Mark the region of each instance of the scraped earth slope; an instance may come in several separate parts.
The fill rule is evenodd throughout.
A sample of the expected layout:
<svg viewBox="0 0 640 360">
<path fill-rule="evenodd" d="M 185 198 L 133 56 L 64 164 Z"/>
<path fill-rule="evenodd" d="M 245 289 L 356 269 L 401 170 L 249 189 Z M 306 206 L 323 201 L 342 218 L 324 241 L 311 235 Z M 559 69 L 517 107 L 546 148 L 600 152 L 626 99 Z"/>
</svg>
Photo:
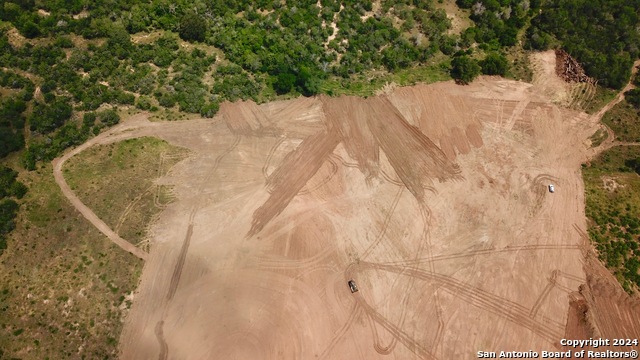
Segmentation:
<svg viewBox="0 0 640 360">
<path fill-rule="evenodd" d="M 175 166 L 161 182 L 175 186 L 177 201 L 164 211 L 152 231 L 155 245 L 149 255 L 137 295 L 120 340 L 123 359 L 369 359 L 382 358 L 407 359 L 472 359 L 478 350 L 558 350 L 570 313 L 570 297 L 586 279 L 582 264 L 589 245 L 585 241 L 584 193 L 579 168 L 588 155 L 586 139 L 596 130 L 597 118 L 558 107 L 529 84 L 485 77 L 466 87 L 448 83 L 400 88 L 388 94 L 365 99 L 351 97 L 302 99 L 259 105 L 250 102 L 224 103 L 216 119 L 175 123 L 150 123 L 141 121 L 128 127 L 125 137 L 154 135 L 193 150 L 193 156 Z M 353 295 L 345 283 L 353 278 L 361 290 Z M 556 184 L 556 194 L 547 193 L 548 183 Z"/>
</svg>

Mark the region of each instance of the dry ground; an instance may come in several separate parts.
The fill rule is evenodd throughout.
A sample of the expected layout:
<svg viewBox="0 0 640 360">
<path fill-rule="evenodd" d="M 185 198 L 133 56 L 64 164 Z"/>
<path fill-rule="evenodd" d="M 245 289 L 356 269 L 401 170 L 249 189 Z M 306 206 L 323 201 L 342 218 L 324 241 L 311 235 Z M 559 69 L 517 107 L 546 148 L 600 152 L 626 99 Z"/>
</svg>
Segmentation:
<svg viewBox="0 0 640 360">
<path fill-rule="evenodd" d="M 174 186 L 177 201 L 166 208 L 152 229 L 153 245 L 147 259 L 138 292 L 120 340 L 122 359 L 376 359 L 472 359 L 478 351 L 522 350 L 557 350 L 573 308 L 568 307 L 586 278 L 583 266 L 588 246 L 580 164 L 591 156 L 589 137 L 596 131 L 599 118 L 557 106 L 547 94 L 550 87 L 486 77 L 464 87 L 451 82 L 395 89 L 387 94 L 365 99 L 352 97 L 301 99 L 258 105 L 248 101 L 224 105 L 216 119 L 166 123 L 148 122 L 144 115 L 132 118 L 92 140 L 87 146 L 143 136 L 156 136 L 193 152 L 157 183 Z M 352 295 L 345 281 L 355 279 L 360 291 Z M 556 193 L 548 194 L 547 184 L 555 183 Z"/>
</svg>

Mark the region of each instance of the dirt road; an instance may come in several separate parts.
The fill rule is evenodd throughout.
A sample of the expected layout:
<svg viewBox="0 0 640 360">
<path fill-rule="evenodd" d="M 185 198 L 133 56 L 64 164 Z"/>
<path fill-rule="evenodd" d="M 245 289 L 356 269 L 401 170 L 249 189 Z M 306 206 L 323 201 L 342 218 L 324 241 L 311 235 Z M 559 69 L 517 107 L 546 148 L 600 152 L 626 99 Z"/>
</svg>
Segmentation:
<svg viewBox="0 0 640 360">
<path fill-rule="evenodd" d="M 118 141 L 110 138 L 113 134 L 117 134 L 123 130 L 124 126 L 118 126 L 90 140 L 78 147 L 68 152 L 61 157 L 56 159 L 52 162 L 55 181 L 61 189 L 65 196 L 79 212 L 101 232 L 113 242 L 124 250 L 136 256 L 141 259 L 146 260 L 148 254 L 126 240 L 122 238 L 116 233 L 76 196 L 69 186 L 64 178 L 63 169 L 65 162 L 74 156 L 96 144 L 104 143 L 105 139 L 109 139 L 109 142 Z"/>
</svg>

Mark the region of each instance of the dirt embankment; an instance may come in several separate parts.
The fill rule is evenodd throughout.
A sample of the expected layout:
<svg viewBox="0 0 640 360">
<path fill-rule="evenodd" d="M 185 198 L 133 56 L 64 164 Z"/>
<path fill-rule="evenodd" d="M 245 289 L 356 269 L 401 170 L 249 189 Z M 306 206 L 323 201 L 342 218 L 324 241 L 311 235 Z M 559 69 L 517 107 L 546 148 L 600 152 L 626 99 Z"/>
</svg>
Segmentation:
<svg viewBox="0 0 640 360">
<path fill-rule="evenodd" d="M 608 339 L 612 342 L 615 339 L 640 339 L 640 296 L 632 297 L 623 290 L 618 282 L 604 266 L 595 258 L 595 254 L 591 253 L 584 265 L 587 275 L 586 283 L 581 286 L 578 292 L 573 293 L 565 335 L 566 339 L 582 339 L 597 338 Z M 586 346 L 585 350 L 607 351 L 628 351 L 632 349 L 638 349 L 638 345 L 630 346 L 615 346 L 611 343 L 610 346 Z"/>
</svg>

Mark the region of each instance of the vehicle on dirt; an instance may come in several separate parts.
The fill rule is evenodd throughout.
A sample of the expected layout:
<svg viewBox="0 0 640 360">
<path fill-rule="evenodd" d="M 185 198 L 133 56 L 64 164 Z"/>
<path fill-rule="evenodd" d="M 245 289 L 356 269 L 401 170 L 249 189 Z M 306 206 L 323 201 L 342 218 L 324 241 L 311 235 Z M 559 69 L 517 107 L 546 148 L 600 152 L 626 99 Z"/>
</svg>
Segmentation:
<svg viewBox="0 0 640 360">
<path fill-rule="evenodd" d="M 551 184 L 547 187 L 549 187 L 549 191 L 550 193 L 554 193 L 555 192 L 555 188 L 553 184 Z"/>
<path fill-rule="evenodd" d="M 358 292 L 358 289 L 354 280 L 349 280 L 348 283 L 348 285 L 352 293 Z"/>
</svg>

